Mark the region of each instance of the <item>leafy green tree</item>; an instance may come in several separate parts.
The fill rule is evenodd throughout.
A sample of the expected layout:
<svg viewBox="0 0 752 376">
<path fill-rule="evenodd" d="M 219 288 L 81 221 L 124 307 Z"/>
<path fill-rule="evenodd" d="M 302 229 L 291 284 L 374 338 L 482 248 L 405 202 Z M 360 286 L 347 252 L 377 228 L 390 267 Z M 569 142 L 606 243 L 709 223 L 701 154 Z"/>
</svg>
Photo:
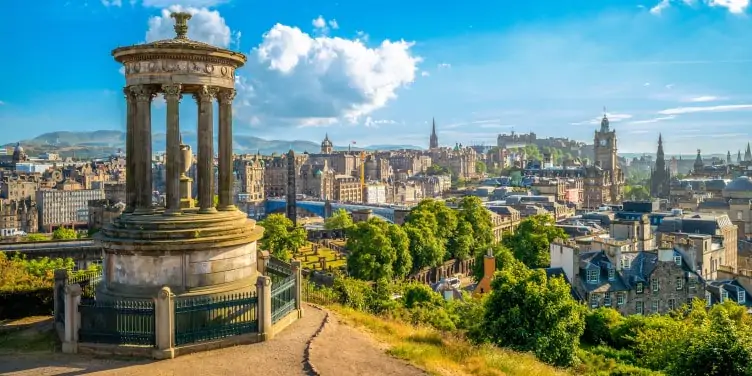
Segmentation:
<svg viewBox="0 0 752 376">
<path fill-rule="evenodd" d="M 628 185 L 624 187 L 624 197 L 628 199 L 635 200 L 650 200 L 651 196 L 648 190 L 645 186 L 641 185 Z"/>
<path fill-rule="evenodd" d="M 476 168 L 476 173 L 483 174 L 487 172 L 487 167 L 485 163 L 481 161 L 476 161 L 475 170 Z"/>
<path fill-rule="evenodd" d="M 352 218 L 348 212 L 345 209 L 341 208 L 331 214 L 333 215 L 326 219 L 324 223 L 324 227 L 328 230 L 337 229 L 346 229 L 353 226 Z"/>
<path fill-rule="evenodd" d="M 427 199 L 422 201 L 411 210 L 405 221 L 405 230 L 410 241 L 410 250 L 413 260 L 413 268 L 417 270 L 425 267 L 437 266 L 443 262 L 447 254 L 448 244 L 455 232 L 458 222 L 456 211 L 448 207 L 441 201 Z"/>
<path fill-rule="evenodd" d="M 347 248 L 350 252 L 347 261 L 348 270 L 351 276 L 363 280 L 376 281 L 382 279 L 390 280 L 396 277 L 404 277 L 410 267 L 409 252 L 408 248 L 409 242 L 405 233 L 400 227 L 377 218 L 372 218 L 365 222 L 361 222 L 356 224 L 348 230 Z M 398 261 L 406 264 L 408 265 L 398 265 Z"/>
<path fill-rule="evenodd" d="M 497 273 L 492 285 L 492 292 L 488 298 L 484 320 L 484 327 L 489 340 L 496 345 L 522 351 L 532 351 L 542 361 L 559 366 L 570 366 L 575 363 L 579 340 L 584 330 L 584 307 L 573 299 L 570 294 L 570 286 L 561 277 L 548 278 L 544 270 L 521 268 L 504 268 Z"/>
<path fill-rule="evenodd" d="M 302 227 L 295 225 L 283 214 L 276 213 L 270 215 L 259 224 L 264 228 L 264 235 L 260 241 L 262 249 L 268 250 L 271 254 L 280 259 L 285 261 L 289 261 L 293 252 L 295 252 L 306 243 L 307 239 L 306 231 Z"/>
<path fill-rule="evenodd" d="M 515 258 L 510 250 L 502 244 L 493 244 L 491 249 L 495 259 L 496 271 L 508 268 L 514 269 L 525 268 L 525 265 Z M 477 253 L 473 273 L 476 281 L 480 281 L 483 277 L 484 271 L 483 261 L 486 254 Z"/>
<path fill-rule="evenodd" d="M 523 219 L 515 231 L 502 239 L 503 244 L 512 251 L 515 257 L 526 265 L 531 268 L 541 268 L 550 266 L 550 242 L 557 238 L 563 239 L 567 237 L 566 233 L 560 228 L 556 227 L 554 219 L 551 215 L 536 215 Z"/>
<path fill-rule="evenodd" d="M 427 267 L 439 266 L 443 262 L 445 255 L 445 248 L 438 237 L 436 237 L 429 227 L 409 224 L 405 224 L 404 228 L 409 240 L 409 250 L 412 257 L 413 264 L 412 269 L 417 270 Z"/>
<path fill-rule="evenodd" d="M 752 349 L 749 342 L 749 338 L 745 338 L 740 326 L 729 317 L 725 309 L 711 311 L 710 323 L 705 324 L 702 331 L 692 336 L 689 340 L 688 346 L 683 347 L 674 359 L 675 363 L 669 368 L 669 375 L 686 376 L 747 376 L 752 375 Z"/>
<path fill-rule="evenodd" d="M 480 198 L 473 196 L 465 196 L 459 201 L 458 208 L 458 217 L 459 221 L 469 224 L 472 231 L 471 235 L 474 240 L 472 247 L 473 252 L 463 257 L 455 252 L 452 256 L 463 259 L 471 254 L 484 253 L 493 242 L 492 224 L 490 211 L 484 206 Z M 458 228 L 457 234 L 461 236 L 466 234 L 459 231 L 467 228 Z"/>
<path fill-rule="evenodd" d="M 450 173 L 448 169 L 444 167 L 434 164 L 427 168 L 426 173 L 426 174 L 430 176 L 445 175 L 450 175 Z"/>
<path fill-rule="evenodd" d="M 76 239 L 78 238 L 77 233 L 74 229 L 71 228 L 59 227 L 53 232 L 52 236 L 52 240 L 69 240 Z"/>
<path fill-rule="evenodd" d="M 37 233 L 30 233 L 32 234 L 28 234 L 25 238 L 25 240 L 31 242 L 46 241 L 50 240 L 48 236 L 43 234 Z"/>
</svg>

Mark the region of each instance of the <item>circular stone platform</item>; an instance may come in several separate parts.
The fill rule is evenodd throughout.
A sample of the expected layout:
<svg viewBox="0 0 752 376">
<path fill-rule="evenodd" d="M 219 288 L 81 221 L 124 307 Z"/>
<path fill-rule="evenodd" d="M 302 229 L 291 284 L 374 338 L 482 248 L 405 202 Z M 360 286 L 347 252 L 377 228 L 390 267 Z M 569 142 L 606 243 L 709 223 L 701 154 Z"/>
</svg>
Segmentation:
<svg viewBox="0 0 752 376">
<path fill-rule="evenodd" d="M 95 237 L 102 245 L 104 254 L 104 279 L 97 291 L 97 299 L 140 299 L 153 298 L 163 286 L 168 286 L 178 297 L 217 295 L 255 290 L 255 281 L 258 275 L 256 242 L 263 236 L 263 229 L 241 211 L 221 211 L 211 214 L 198 214 L 196 209 L 185 209 L 181 216 L 164 216 L 160 211 L 146 215 L 124 214 L 112 223 L 104 227 Z"/>
</svg>

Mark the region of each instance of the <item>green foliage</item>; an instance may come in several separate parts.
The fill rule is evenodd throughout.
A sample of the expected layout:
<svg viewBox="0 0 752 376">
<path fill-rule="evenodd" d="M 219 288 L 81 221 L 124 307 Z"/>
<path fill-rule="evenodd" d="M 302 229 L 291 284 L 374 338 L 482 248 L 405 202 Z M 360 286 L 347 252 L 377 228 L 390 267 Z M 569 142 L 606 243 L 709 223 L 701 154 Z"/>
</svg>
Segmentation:
<svg viewBox="0 0 752 376">
<path fill-rule="evenodd" d="M 71 228 L 59 227 L 53 232 L 52 236 L 52 240 L 70 240 L 77 239 L 78 237 L 77 232 L 73 229 Z"/>
<path fill-rule="evenodd" d="M 307 240 L 307 235 L 305 229 L 292 223 L 293 222 L 282 214 L 275 213 L 270 215 L 259 224 L 264 228 L 264 236 L 260 241 L 262 249 L 268 250 L 274 256 L 284 261 L 289 261 L 293 252 L 295 252 L 304 245 Z"/>
<path fill-rule="evenodd" d="M 487 172 L 487 167 L 485 163 L 481 161 L 476 161 L 475 170 L 476 168 L 476 173 L 483 174 Z"/>
<path fill-rule="evenodd" d="M 337 229 L 345 229 L 350 228 L 353 224 L 352 218 L 348 212 L 345 209 L 341 208 L 331 214 L 333 215 L 326 219 L 324 223 L 324 227 L 328 230 Z"/>
<path fill-rule="evenodd" d="M 559 366 L 570 366 L 576 363 L 576 354 L 581 336 L 584 330 L 584 307 L 572 299 L 569 285 L 561 278 L 548 278 L 543 270 L 533 270 L 524 268 L 506 268 L 498 272 L 492 284 L 493 291 L 488 299 L 484 320 L 484 325 L 490 341 L 498 346 L 509 347 L 521 351 L 532 351 L 542 361 Z"/>
<path fill-rule="evenodd" d="M 623 194 L 626 199 L 635 200 L 649 200 L 651 197 L 649 190 L 643 185 L 626 185 L 623 190 Z"/>
<path fill-rule="evenodd" d="M 50 240 L 50 237 L 46 235 L 38 233 L 30 233 L 32 234 L 28 234 L 25 238 L 25 241 L 34 242 L 42 241 L 46 241 Z"/>
<path fill-rule="evenodd" d="M 450 171 L 447 168 L 434 164 L 427 168 L 426 173 L 426 174 L 430 176 L 445 175 L 450 175 Z"/>
<path fill-rule="evenodd" d="M 588 311 L 585 315 L 585 327 L 582 340 L 585 343 L 593 345 L 606 345 L 613 346 L 615 343 L 612 333 L 616 327 L 624 321 L 624 317 L 617 311 L 611 308 L 602 307 L 597 309 Z"/>
<path fill-rule="evenodd" d="M 495 259 L 497 271 L 508 268 L 514 269 L 526 267 L 526 266 L 516 259 L 510 250 L 502 244 L 494 244 L 491 248 Z M 478 282 L 482 279 L 484 271 L 483 260 L 486 254 L 477 254 L 474 266 L 473 275 Z"/>
<path fill-rule="evenodd" d="M 8 253 L 0 252 L 0 294 L 13 293 L 23 291 L 30 291 L 51 288 L 54 281 L 54 271 L 58 269 L 63 269 L 72 270 L 76 263 L 70 258 L 55 258 L 27 259 L 21 255 L 16 254 L 9 257 Z M 94 266 L 92 270 L 97 270 L 100 266 Z"/>
<path fill-rule="evenodd" d="M 351 276 L 364 280 L 376 281 L 383 278 L 388 280 L 405 277 L 410 268 L 412 262 L 409 250 L 409 242 L 407 234 L 400 226 L 388 223 L 380 219 L 374 217 L 365 222 L 361 222 L 348 229 L 347 249 L 351 252 L 347 259 L 348 270 Z"/>
<path fill-rule="evenodd" d="M 557 238 L 566 239 L 567 235 L 562 229 L 555 226 L 554 218 L 550 215 L 536 215 L 523 219 L 515 232 L 504 237 L 502 241 L 505 246 L 512 250 L 515 257 L 526 265 L 531 268 L 543 268 L 550 266 L 550 242 Z"/>
</svg>

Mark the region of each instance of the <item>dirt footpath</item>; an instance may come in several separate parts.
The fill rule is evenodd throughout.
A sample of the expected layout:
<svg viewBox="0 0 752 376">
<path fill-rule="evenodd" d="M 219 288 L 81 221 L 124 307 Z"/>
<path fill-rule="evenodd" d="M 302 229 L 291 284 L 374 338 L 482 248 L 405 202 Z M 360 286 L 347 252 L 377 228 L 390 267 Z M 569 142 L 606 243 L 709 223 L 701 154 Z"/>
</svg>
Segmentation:
<svg viewBox="0 0 752 376">
<path fill-rule="evenodd" d="M 313 338 L 326 318 L 326 312 L 306 305 L 304 317 L 291 325 L 271 341 L 187 355 L 172 360 L 158 361 L 114 360 L 56 353 L 48 354 L 0 355 L 0 375 L 19 376 L 62 376 L 85 375 L 108 376 L 225 376 L 242 376 L 246 375 L 283 376 L 310 375 L 334 376 L 365 375 L 371 376 L 390 375 L 410 376 L 426 374 L 404 362 L 386 355 L 381 347 L 364 334 L 339 322 L 332 313 L 318 337 Z M 305 361 L 308 353 L 310 364 Z"/>
<path fill-rule="evenodd" d="M 380 345 L 363 332 L 341 323 L 334 314 L 330 313 L 328 321 L 319 335 L 313 340 L 309 349 L 309 359 L 315 370 L 324 376 L 359 376 L 363 375 L 374 376 L 411 376 L 428 375 L 425 372 L 403 361 L 387 355 Z"/>
</svg>

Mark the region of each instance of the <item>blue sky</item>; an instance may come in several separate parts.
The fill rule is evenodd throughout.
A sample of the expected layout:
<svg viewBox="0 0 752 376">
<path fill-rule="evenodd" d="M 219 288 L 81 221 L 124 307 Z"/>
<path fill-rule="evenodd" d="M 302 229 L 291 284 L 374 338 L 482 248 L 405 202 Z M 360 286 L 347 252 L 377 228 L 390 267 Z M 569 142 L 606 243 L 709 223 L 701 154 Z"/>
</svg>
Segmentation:
<svg viewBox="0 0 752 376">
<path fill-rule="evenodd" d="M 288 0 L 276 4 L 251 0 L 48 0 L 44 3 L 19 1 L 5 2 L 0 27 L 5 57 L 0 64 L 0 143 L 12 142 L 56 130 L 124 129 L 123 75 L 109 54 L 114 47 L 173 37 L 169 11 L 179 8 L 193 13 L 188 36 L 246 53 L 250 63 L 240 71 L 235 116 L 236 132 L 265 138 L 321 140 L 327 131 L 336 144 L 411 144 L 427 146 L 431 118 L 435 116 L 441 144 L 495 143 L 497 133 L 535 131 L 539 137 L 565 136 L 590 142 L 605 105 L 618 136 L 620 152 L 653 152 L 659 132 L 663 132 L 667 153 L 693 153 L 697 147 L 709 152 L 737 151 L 752 138 L 752 29 L 747 0 L 661 0 L 473 1 L 333 1 Z M 184 98 L 182 108 L 182 129 L 189 130 L 195 122 L 195 104 Z M 155 133 L 164 130 L 164 106 L 158 98 L 153 115 Z"/>
</svg>

